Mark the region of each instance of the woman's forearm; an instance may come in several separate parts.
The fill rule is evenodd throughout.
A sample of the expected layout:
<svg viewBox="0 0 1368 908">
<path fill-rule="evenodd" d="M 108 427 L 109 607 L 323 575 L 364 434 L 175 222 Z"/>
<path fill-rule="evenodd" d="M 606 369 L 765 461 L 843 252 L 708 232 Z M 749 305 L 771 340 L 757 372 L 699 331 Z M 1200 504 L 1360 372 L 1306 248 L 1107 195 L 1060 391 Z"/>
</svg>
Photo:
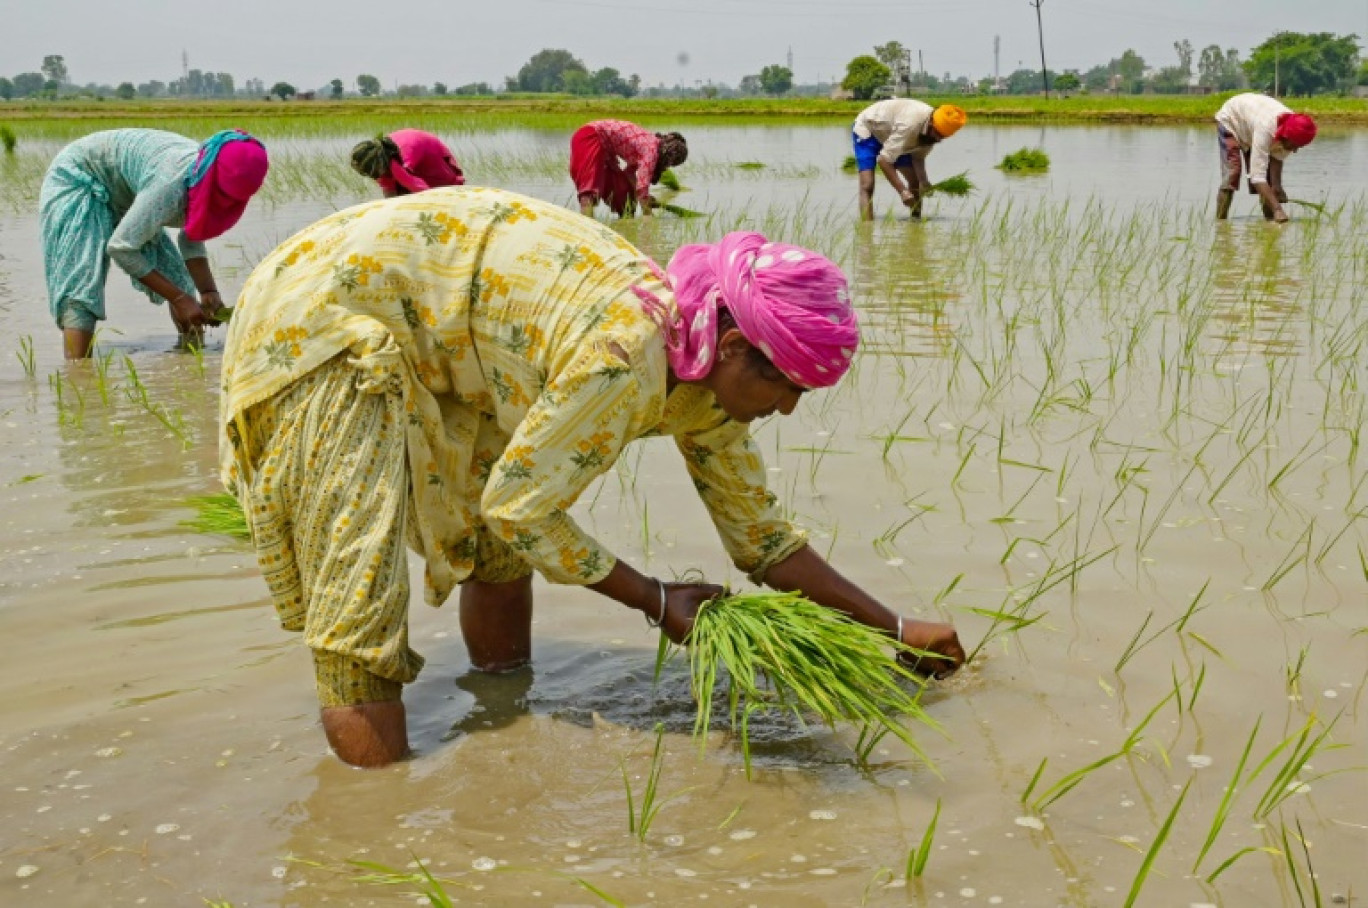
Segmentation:
<svg viewBox="0 0 1368 908">
<path fill-rule="evenodd" d="M 172 301 L 181 296 L 184 292 L 179 286 L 156 270 L 152 270 L 137 278 L 143 285 L 167 301 Z"/>
<path fill-rule="evenodd" d="M 209 265 L 207 258 L 198 257 L 185 259 L 187 268 L 196 287 L 201 294 L 213 293 L 217 292 L 216 282 Z"/>
<path fill-rule="evenodd" d="M 790 592 L 797 592 L 817 603 L 845 614 L 865 625 L 892 633 L 896 632 L 898 615 L 841 574 L 809 546 L 805 545 L 789 557 L 771 566 L 763 577 L 765 584 L 775 589 Z"/>
</svg>

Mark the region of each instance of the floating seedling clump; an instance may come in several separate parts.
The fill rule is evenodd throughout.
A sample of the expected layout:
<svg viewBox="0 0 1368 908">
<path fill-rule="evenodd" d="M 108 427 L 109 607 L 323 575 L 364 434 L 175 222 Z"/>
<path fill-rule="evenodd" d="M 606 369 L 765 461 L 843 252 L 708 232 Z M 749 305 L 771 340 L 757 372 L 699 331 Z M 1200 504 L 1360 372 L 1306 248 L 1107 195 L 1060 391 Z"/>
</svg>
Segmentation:
<svg viewBox="0 0 1368 908">
<path fill-rule="evenodd" d="M 1005 156 L 997 168 L 1007 173 L 1027 174 L 1048 172 L 1050 164 L 1049 157 L 1041 148 L 1022 148 Z"/>
</svg>

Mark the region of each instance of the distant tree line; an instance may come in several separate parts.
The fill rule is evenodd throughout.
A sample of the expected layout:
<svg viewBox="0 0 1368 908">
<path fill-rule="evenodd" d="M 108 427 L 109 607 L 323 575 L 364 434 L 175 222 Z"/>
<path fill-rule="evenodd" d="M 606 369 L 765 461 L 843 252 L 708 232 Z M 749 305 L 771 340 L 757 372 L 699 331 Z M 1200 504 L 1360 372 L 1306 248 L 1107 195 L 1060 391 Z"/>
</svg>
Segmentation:
<svg viewBox="0 0 1368 908">
<path fill-rule="evenodd" d="M 1252 50 L 1244 61 L 1237 49 L 1210 45 L 1198 51 L 1187 39 L 1174 42 L 1175 62 L 1154 68 L 1133 49 L 1086 70 L 1049 71 L 1045 74 L 1052 87 L 1062 92 L 1158 93 L 1163 94 L 1250 89 L 1284 95 L 1347 93 L 1356 86 L 1368 86 L 1368 61 L 1361 57 L 1357 34 L 1278 32 Z M 402 97 L 495 95 L 498 89 L 483 80 L 450 87 L 445 83 L 397 85 L 388 93 L 373 73 L 355 76 L 353 93 L 340 77 L 314 91 L 302 92 L 289 82 L 276 82 L 268 89 L 261 79 L 246 79 L 239 85 L 230 73 L 190 69 L 182 77 L 166 81 L 73 86 L 64 56 L 47 54 L 38 70 L 0 78 L 0 100 L 82 96 L 132 98 L 293 98 L 397 95 Z M 824 94 L 830 86 L 795 85 L 793 71 L 780 64 L 765 65 L 734 87 L 720 83 L 646 87 L 638 75 L 625 76 L 612 66 L 592 70 L 569 50 L 548 48 L 535 53 L 513 76 L 504 77 L 503 92 L 558 93 L 585 96 L 682 96 L 703 98 Z M 851 60 L 839 85 L 858 99 L 915 93 L 983 93 L 1034 94 L 1040 90 L 1041 72 L 1022 67 L 999 80 L 910 71 L 911 52 L 899 42 L 891 41 Z"/>
<path fill-rule="evenodd" d="M 1285 95 L 1307 95 L 1348 92 L 1356 85 L 1368 85 L 1368 62 L 1361 58 L 1357 35 L 1309 34 L 1280 31 L 1252 50 L 1248 59 L 1241 61 L 1238 49 L 1210 45 L 1198 52 L 1187 39 L 1174 42 L 1176 64 L 1152 68 L 1135 50 L 1127 49 L 1120 56 L 1086 70 L 1047 71 L 1049 84 L 1061 91 L 1179 94 L 1194 91 L 1227 91 L 1250 89 Z M 900 43 L 894 42 L 876 47 L 873 55 L 860 55 L 850 61 L 841 85 L 862 100 L 900 87 L 892 84 L 895 70 L 907 51 Z M 925 73 L 913 75 L 904 90 L 940 93 L 955 91 L 974 93 L 1036 94 L 1041 89 L 1041 71 L 1022 67 L 996 82 L 988 77 L 971 84 L 965 77 L 941 79 Z"/>
</svg>

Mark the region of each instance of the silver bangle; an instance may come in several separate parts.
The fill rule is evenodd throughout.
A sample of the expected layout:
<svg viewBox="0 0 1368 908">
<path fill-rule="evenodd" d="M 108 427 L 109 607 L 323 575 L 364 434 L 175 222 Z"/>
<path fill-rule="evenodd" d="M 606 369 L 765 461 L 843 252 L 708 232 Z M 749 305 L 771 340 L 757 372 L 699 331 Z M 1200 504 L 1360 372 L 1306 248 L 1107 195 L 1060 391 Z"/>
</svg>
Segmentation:
<svg viewBox="0 0 1368 908">
<path fill-rule="evenodd" d="M 899 645 L 903 645 L 903 640 L 904 618 L 900 613 L 897 617 L 896 640 Z"/>
<path fill-rule="evenodd" d="M 646 618 L 648 625 L 653 628 L 660 628 L 665 620 L 667 608 L 667 596 L 665 586 L 657 577 L 655 581 L 658 585 L 660 596 L 660 610 L 658 618 L 653 621 L 648 614 Z"/>
</svg>

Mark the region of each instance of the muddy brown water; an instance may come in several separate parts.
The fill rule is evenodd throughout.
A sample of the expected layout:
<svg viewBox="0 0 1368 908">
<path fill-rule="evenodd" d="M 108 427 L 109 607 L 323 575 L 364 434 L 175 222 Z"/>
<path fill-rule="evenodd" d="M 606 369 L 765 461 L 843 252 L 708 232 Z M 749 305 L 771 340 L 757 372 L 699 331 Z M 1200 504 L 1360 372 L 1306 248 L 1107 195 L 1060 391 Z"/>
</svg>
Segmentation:
<svg viewBox="0 0 1368 908">
<path fill-rule="evenodd" d="M 0 722 L 0 904 L 29 906 L 413 904 L 414 889 L 366 883 L 348 860 L 427 865 L 461 905 L 601 905 L 577 879 L 628 905 L 1121 905 L 1168 814 L 1188 788 L 1137 905 L 1282 905 L 1312 904 L 1308 857 L 1322 897 L 1368 898 L 1368 726 L 1362 714 L 1368 658 L 1363 372 L 1368 264 L 1368 133 L 1330 131 L 1288 165 L 1288 190 L 1339 211 L 1271 228 L 1242 194 L 1230 224 L 1209 224 L 1203 207 L 1215 183 L 1214 139 L 1206 129 L 976 127 L 935 152 L 932 176 L 968 169 L 983 191 L 974 201 L 936 201 L 926 224 L 855 225 L 843 127 L 701 128 L 680 203 L 712 213 L 708 220 L 621 223 L 623 232 L 663 260 L 675 246 L 745 224 L 825 250 L 849 269 L 863 313 L 865 346 L 846 382 L 757 429 L 776 493 L 844 572 L 905 612 L 955 621 L 969 646 L 992 634 L 975 664 L 925 697 L 944 734 L 919 733 L 935 770 L 885 740 L 863 767 L 851 755 L 856 731 L 771 722 L 758 729 L 753 780 L 726 733 L 697 748 L 683 665 L 652 686 L 655 639 L 638 617 L 585 590 L 538 585 L 534 667 L 505 677 L 471 674 L 452 609 L 413 605 L 413 639 L 429 666 L 406 694 L 416 758 L 381 772 L 351 771 L 328 754 L 318 725 L 307 652 L 277 626 L 249 548 L 182 529 L 184 497 L 214 490 L 217 337 L 202 360 L 171 350 L 170 323 L 111 275 L 107 366 L 64 364 L 46 313 L 34 210 L 20 200 L 0 217 L 0 636 L 7 642 Z M 693 568 L 738 584 L 669 443 L 639 444 L 576 509 L 577 517 L 635 566 L 664 575 Z M 304 199 L 282 186 L 211 251 L 223 287 L 236 290 L 259 256 L 314 218 L 365 197 L 339 190 Z M 643 844 L 628 833 L 622 766 L 640 795 L 658 722 L 664 726 L 663 805 Z M 530 161 L 506 186 L 569 204 L 570 186 L 535 162 L 566 137 L 531 131 L 510 145 Z M 1048 760 L 1030 799 L 1116 750 L 1156 705 L 1138 744 L 1041 809 L 1021 800 L 1043 758 Z M 1006 151 L 1038 143 L 1055 158 L 1052 175 L 1013 181 L 990 168 Z M 1214 843 L 1193 871 L 1256 720 L 1246 777 L 1289 736 L 1254 779 L 1242 781 Z M 903 872 L 939 801 L 941 812 L 924 877 L 905 884 Z M 1326 745 L 1285 778 L 1277 777 L 1307 723 Z M 272 144 L 325 162 L 349 145 L 277 137 Z M 496 156 L 506 141 L 453 136 L 459 154 Z M 984 613 L 1013 611 L 1036 622 L 1011 633 Z M 139 401 L 125 356 L 165 423 Z M 17 357 L 26 336 L 35 344 L 32 378 Z M 1245 848 L 1247 852 L 1209 885 L 1204 878 Z M 765 159 L 767 172 L 730 166 Z"/>
</svg>

